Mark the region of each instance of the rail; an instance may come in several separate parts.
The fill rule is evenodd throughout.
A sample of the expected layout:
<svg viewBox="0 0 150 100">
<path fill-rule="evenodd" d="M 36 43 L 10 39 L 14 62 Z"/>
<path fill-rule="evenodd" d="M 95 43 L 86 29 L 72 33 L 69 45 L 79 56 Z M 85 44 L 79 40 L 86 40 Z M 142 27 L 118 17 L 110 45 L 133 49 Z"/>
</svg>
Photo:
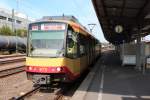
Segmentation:
<svg viewBox="0 0 150 100">
<path fill-rule="evenodd" d="M 13 68 L 2 70 L 0 72 L 0 78 L 11 75 L 17 73 L 25 71 L 25 69 L 24 65 L 22 66 L 21 66 Z"/>
<path fill-rule="evenodd" d="M 18 97 L 13 97 L 9 100 L 24 100 L 24 98 L 25 98 L 40 90 L 41 86 L 37 86 L 37 87 L 26 93 L 25 94 Z"/>
<path fill-rule="evenodd" d="M 0 55 L 0 59 L 8 58 L 17 57 L 25 56 L 25 54 L 20 54 L 18 55 L 14 54 L 12 55 Z"/>
<path fill-rule="evenodd" d="M 0 64 L 15 63 L 13 62 L 16 62 L 25 61 L 25 57 L 17 57 L 13 58 L 6 58 L 0 59 Z"/>
</svg>

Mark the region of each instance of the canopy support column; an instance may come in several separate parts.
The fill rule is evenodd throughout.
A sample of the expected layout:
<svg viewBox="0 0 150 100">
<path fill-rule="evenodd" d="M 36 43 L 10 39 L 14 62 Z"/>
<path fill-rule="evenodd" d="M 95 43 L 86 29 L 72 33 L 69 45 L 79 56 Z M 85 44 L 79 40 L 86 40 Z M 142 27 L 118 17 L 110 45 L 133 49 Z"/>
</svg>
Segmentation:
<svg viewBox="0 0 150 100">
<path fill-rule="evenodd" d="M 137 44 L 136 49 L 137 47 L 136 52 L 136 69 L 140 70 L 141 72 L 142 67 L 141 69 L 142 65 L 141 67 L 142 63 L 141 59 L 142 61 L 141 56 L 142 56 L 141 53 L 141 37 L 139 33 L 137 39 Z"/>
</svg>

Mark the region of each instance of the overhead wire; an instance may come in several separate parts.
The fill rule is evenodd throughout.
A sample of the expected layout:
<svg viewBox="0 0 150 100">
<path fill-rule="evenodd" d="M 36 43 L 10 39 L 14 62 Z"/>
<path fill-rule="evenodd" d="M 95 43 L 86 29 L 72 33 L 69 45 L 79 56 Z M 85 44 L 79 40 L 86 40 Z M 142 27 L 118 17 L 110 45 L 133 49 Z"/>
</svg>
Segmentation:
<svg viewBox="0 0 150 100">
<path fill-rule="evenodd" d="M 83 7 L 85 5 L 77 2 L 79 1 L 75 0 L 73 0 L 73 1 L 77 8 L 81 8 L 80 10 L 81 13 L 82 11 L 83 19 L 88 22 L 90 22 L 88 23 L 93 23 L 87 16 L 86 18 L 87 15 L 83 9 L 82 8 L 85 8 Z M 98 23 L 98 25 L 96 25 L 94 30 L 93 31 L 93 36 L 96 37 L 97 35 L 96 36 L 96 31 L 99 30 L 99 25 L 98 19 L 96 19 L 96 22 L 93 22 L 96 23 Z M 88 26 L 89 25 L 84 25 L 88 28 L 89 30 Z M 93 10 L 92 7 L 91 9 Z M 87 10 L 89 10 L 88 8 Z M 92 16 L 91 14 L 90 16 Z M 96 16 L 95 15 L 95 17 L 96 17 Z M 95 34 L 94 35 L 94 33 L 95 33 Z M 82 6 L 82 5 L 83 5 L 83 6 Z"/>
</svg>

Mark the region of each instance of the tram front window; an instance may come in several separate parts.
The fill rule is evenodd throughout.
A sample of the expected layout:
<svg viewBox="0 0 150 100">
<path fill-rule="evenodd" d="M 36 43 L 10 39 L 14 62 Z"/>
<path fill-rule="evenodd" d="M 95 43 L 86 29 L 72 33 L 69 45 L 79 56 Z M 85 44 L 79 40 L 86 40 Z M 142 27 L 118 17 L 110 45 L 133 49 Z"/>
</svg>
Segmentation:
<svg viewBox="0 0 150 100">
<path fill-rule="evenodd" d="M 30 48 L 29 52 L 29 56 L 38 56 L 53 57 L 59 57 L 63 55 L 64 51 L 63 47 L 64 45 L 63 46 L 64 42 L 64 31 L 34 31 L 36 32 L 31 32 L 30 37 L 30 42 L 31 44 L 29 48 Z"/>
</svg>

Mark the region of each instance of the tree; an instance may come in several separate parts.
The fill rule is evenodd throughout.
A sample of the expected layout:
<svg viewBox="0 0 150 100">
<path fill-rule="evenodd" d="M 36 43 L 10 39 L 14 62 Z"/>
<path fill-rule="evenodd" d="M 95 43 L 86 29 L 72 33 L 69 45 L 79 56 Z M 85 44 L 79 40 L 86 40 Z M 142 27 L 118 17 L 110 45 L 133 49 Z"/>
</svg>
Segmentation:
<svg viewBox="0 0 150 100">
<path fill-rule="evenodd" d="M 9 26 L 5 25 L 3 25 L 0 29 L 0 34 L 3 35 L 13 35 L 13 32 Z"/>
<path fill-rule="evenodd" d="M 27 35 L 27 30 L 25 29 L 16 29 L 14 33 L 11 28 L 9 26 L 5 25 L 1 27 L 0 30 L 0 35 L 6 35 L 13 36 L 17 36 L 15 35 L 22 37 L 26 37 Z"/>
</svg>

